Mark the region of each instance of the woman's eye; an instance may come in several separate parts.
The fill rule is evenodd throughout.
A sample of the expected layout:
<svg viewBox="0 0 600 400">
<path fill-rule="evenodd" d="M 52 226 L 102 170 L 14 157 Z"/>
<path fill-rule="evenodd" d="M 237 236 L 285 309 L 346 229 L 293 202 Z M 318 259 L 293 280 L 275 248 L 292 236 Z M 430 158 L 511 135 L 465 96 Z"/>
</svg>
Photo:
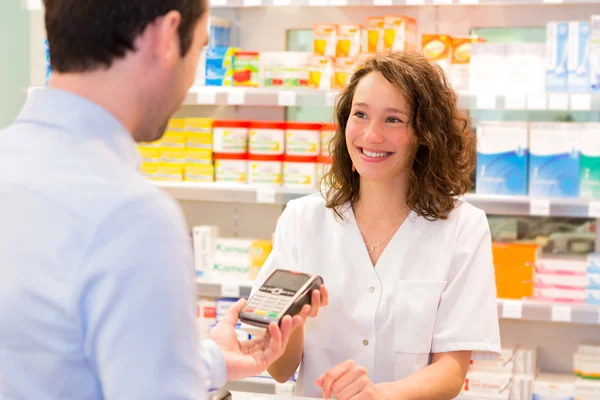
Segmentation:
<svg viewBox="0 0 600 400">
<path fill-rule="evenodd" d="M 354 113 L 354 117 L 355 116 L 359 118 L 366 118 L 366 114 L 362 112 L 358 111 Z"/>
<path fill-rule="evenodd" d="M 386 120 L 386 122 L 395 123 L 402 123 L 403 121 L 398 118 L 394 117 L 388 117 Z"/>
</svg>

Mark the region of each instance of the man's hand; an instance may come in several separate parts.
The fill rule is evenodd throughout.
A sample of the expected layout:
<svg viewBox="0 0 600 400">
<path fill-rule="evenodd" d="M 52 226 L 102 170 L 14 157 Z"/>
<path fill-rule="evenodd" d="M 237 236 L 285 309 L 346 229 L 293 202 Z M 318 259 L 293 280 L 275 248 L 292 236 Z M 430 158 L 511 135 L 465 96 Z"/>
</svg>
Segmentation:
<svg viewBox="0 0 600 400">
<path fill-rule="evenodd" d="M 316 380 L 316 385 L 322 388 L 323 392 L 323 398 L 329 399 L 333 393 L 338 400 L 382 400 L 386 398 L 376 385 L 372 383 L 365 368 L 359 366 L 352 360 L 348 360 L 332 368 L 326 373 Z"/>
<path fill-rule="evenodd" d="M 291 334 L 296 328 L 301 327 L 306 319 L 311 313 L 311 306 L 305 305 L 300 314 L 293 317 L 286 316 L 282 319 L 280 328 L 276 323 L 272 322 L 263 336 L 244 342 L 239 342 L 235 330 L 241 312 L 246 304 L 246 300 L 241 299 L 229 310 L 225 316 L 211 331 L 209 336 L 221 349 L 227 365 L 227 381 L 233 381 L 246 377 L 256 375 L 266 370 L 268 366 L 278 359 L 283 355 Z"/>
</svg>

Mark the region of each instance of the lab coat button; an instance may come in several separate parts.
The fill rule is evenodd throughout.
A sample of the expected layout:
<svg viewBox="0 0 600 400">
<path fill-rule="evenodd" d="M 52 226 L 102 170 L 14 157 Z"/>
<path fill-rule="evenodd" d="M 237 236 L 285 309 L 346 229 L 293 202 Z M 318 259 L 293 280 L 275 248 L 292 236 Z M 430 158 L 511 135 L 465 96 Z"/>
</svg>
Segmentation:
<svg viewBox="0 0 600 400">
<path fill-rule="evenodd" d="M 373 293 L 375 289 L 372 285 L 370 288 L 369 286 L 369 292 L 372 293 Z"/>
<path fill-rule="evenodd" d="M 364 341 L 363 339 L 363 345 L 368 346 L 369 342 L 369 341 L 365 339 Z"/>
</svg>

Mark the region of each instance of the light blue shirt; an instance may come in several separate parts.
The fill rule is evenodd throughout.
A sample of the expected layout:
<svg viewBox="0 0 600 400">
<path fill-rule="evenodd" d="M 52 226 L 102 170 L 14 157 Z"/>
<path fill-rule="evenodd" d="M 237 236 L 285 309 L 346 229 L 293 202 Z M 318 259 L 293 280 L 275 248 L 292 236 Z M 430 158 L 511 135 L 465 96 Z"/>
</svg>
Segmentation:
<svg viewBox="0 0 600 400">
<path fill-rule="evenodd" d="M 218 387 L 225 383 L 227 366 L 215 342 L 204 340 L 201 345 L 195 318 L 195 284 L 190 238 L 180 209 L 174 201 L 137 173 L 139 156 L 131 135 L 119 121 L 104 109 L 81 97 L 55 89 L 41 89 L 31 93 L 15 123 L 0 133 L 0 398 L 4 400 L 22 399 L 33 400 L 160 399 L 177 400 L 206 398 L 206 385 Z"/>
</svg>

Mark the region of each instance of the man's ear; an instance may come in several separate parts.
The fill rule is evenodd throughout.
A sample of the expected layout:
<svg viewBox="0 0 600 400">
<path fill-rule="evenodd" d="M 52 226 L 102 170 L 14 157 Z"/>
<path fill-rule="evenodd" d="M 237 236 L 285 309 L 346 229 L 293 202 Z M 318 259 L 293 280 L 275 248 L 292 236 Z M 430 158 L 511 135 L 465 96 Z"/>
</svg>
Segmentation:
<svg viewBox="0 0 600 400">
<path fill-rule="evenodd" d="M 143 34 L 143 44 L 149 51 L 154 61 L 162 68 L 167 68 L 177 62 L 181 57 L 180 43 L 178 31 L 181 23 L 181 14 L 177 11 L 170 11 L 170 12 L 158 18 L 147 26 L 146 30 Z"/>
</svg>

